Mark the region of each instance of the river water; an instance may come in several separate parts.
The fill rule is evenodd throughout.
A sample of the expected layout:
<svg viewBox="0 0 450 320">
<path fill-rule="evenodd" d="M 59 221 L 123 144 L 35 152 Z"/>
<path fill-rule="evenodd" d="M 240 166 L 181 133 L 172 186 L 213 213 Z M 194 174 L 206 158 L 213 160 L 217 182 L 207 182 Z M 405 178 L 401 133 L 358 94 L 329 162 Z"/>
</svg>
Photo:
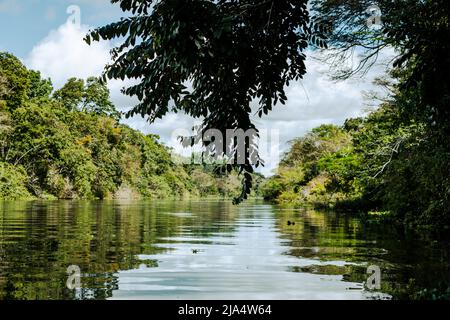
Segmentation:
<svg viewBox="0 0 450 320">
<path fill-rule="evenodd" d="M 322 212 L 309 209 L 287 209 L 256 201 L 250 201 L 241 206 L 234 206 L 228 201 L 203 201 L 134 201 L 130 202 L 96 201 L 0 202 L 0 299 L 276 299 L 390 299 L 398 289 L 407 290 L 412 283 L 427 285 L 434 284 L 449 277 L 448 244 L 413 240 L 400 236 L 391 226 L 363 222 L 357 217 L 328 211 Z M 70 265 L 80 269 L 80 286 L 77 288 L 77 273 L 66 273 Z M 380 270 L 380 274 L 367 271 L 369 267 Z M 69 290 L 67 283 L 76 287 Z"/>
</svg>

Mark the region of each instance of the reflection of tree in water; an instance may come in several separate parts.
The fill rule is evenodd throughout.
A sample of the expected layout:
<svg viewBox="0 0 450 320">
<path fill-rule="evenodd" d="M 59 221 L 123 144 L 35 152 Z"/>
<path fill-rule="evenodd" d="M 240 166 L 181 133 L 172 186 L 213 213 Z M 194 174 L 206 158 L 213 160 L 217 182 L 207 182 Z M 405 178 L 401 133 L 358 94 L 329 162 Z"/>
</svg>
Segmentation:
<svg viewBox="0 0 450 320">
<path fill-rule="evenodd" d="M 123 212 L 120 208 L 93 202 L 55 202 L 46 204 L 28 203 L 25 208 L 4 208 L 3 214 L 10 215 L 7 221 L 13 221 L 20 226 L 15 236 L 6 234 L 7 243 L 6 262 L 2 269 L 2 277 L 8 281 L 1 291 L 6 299 L 65 299 L 78 297 L 102 299 L 108 297 L 116 286 L 115 272 L 121 269 L 135 267 L 140 264 L 135 254 L 140 253 L 139 218 L 137 212 Z M 66 270 L 69 265 L 77 265 L 81 268 L 83 289 L 79 292 L 71 291 L 65 288 L 67 277 Z"/>
<path fill-rule="evenodd" d="M 322 212 L 306 209 L 300 210 L 276 210 L 277 226 L 280 231 L 282 239 L 288 240 L 286 254 L 300 258 L 316 259 L 318 263 L 303 267 L 292 267 L 290 271 L 329 275 L 343 275 L 343 281 L 356 282 L 365 282 L 367 278 L 367 265 L 379 265 L 383 273 L 382 291 L 400 298 L 411 298 L 411 294 L 419 288 L 436 288 L 441 283 L 450 283 L 450 272 L 449 245 L 443 245 L 436 242 L 430 242 L 406 237 L 390 224 L 363 220 L 359 217 L 348 214 L 340 214 L 332 211 Z M 332 261 L 343 261 L 349 263 L 342 266 L 333 265 Z M 295 221 L 295 225 L 288 225 L 287 221 Z"/>
<path fill-rule="evenodd" d="M 341 219 L 334 213 L 326 213 L 305 209 L 303 210 L 283 210 L 276 213 L 278 220 L 278 227 L 282 234 L 283 239 L 289 240 L 289 249 L 287 253 L 296 257 L 306 257 L 308 258 L 317 257 L 323 260 L 335 260 L 356 261 L 359 240 L 357 238 L 356 233 L 358 229 L 358 223 L 356 219 Z M 296 221 L 295 225 L 289 226 L 287 221 Z"/>
<path fill-rule="evenodd" d="M 168 252 L 174 242 L 179 241 L 196 243 L 210 241 L 216 234 L 233 236 L 239 226 L 240 212 L 245 212 L 245 220 L 258 219 L 257 211 L 251 211 L 251 204 L 235 207 L 223 202 L 140 201 L 127 203 L 92 201 L 69 202 L 59 201 L 55 202 L 28 202 L 0 203 L 0 299 L 107 299 L 118 287 L 118 270 L 138 269 L 142 264 L 148 267 L 158 267 L 156 260 L 140 260 L 138 255 L 151 255 Z M 382 291 L 404 297 L 405 292 L 399 292 L 399 288 L 412 291 L 409 286 L 412 278 L 417 287 L 435 287 L 439 281 L 450 282 L 448 247 L 434 243 L 425 246 L 423 242 L 399 237 L 391 227 L 377 223 L 367 223 L 356 217 L 329 212 L 320 212 L 312 210 L 281 210 L 268 206 L 266 210 L 273 210 L 277 229 L 286 249 L 285 254 L 314 261 L 310 265 L 290 267 L 289 271 L 323 275 L 342 275 L 343 281 L 364 282 L 367 278 L 366 269 L 368 265 L 379 265 L 382 271 Z M 69 265 L 78 265 L 82 273 L 82 289 L 70 291 L 66 287 L 67 276 L 66 271 Z M 337 266 L 336 261 L 347 262 Z"/>
<path fill-rule="evenodd" d="M 113 290 L 117 289 L 117 271 L 134 269 L 144 265 L 148 267 L 157 267 L 157 262 L 153 260 L 144 261 L 137 258 L 139 254 L 149 254 L 161 253 L 170 250 L 154 244 L 162 243 L 161 239 L 176 236 L 180 231 L 180 227 L 188 221 L 192 225 L 193 233 L 199 236 L 207 236 L 215 232 L 233 232 L 232 223 L 227 224 L 218 222 L 234 220 L 235 211 L 218 202 L 181 202 L 177 201 L 124 203 L 93 201 L 68 202 L 56 202 L 0 203 L 0 242 L 2 250 L 0 265 L 0 299 L 104 299 L 112 296 Z M 80 267 L 82 274 L 80 290 L 67 290 L 66 285 L 67 277 L 66 270 L 69 265 L 76 265 Z M 195 212 L 195 216 L 182 216 L 170 214 L 180 212 Z"/>
</svg>

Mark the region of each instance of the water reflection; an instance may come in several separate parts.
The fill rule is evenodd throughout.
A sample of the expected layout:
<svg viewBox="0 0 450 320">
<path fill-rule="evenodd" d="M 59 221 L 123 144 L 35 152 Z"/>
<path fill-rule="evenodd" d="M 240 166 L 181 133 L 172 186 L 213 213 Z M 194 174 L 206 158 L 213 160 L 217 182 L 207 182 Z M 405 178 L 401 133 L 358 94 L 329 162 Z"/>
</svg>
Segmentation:
<svg viewBox="0 0 450 320">
<path fill-rule="evenodd" d="M 399 239 L 393 230 L 368 228 L 357 219 L 330 212 L 318 212 L 310 210 L 287 210 L 260 203 L 247 203 L 243 206 L 235 207 L 228 202 L 212 201 L 161 201 L 111 202 L 103 201 L 85 202 L 58 201 L 54 202 L 0 202 L 0 299 L 270 299 L 360 299 L 387 296 L 365 290 L 363 284 L 367 277 L 366 270 L 368 265 L 379 265 L 383 271 L 382 291 L 389 292 L 392 287 L 404 284 L 412 278 L 425 282 L 437 280 L 429 275 L 448 277 L 447 248 L 440 246 L 425 248 L 418 253 L 419 243 Z M 73 291 L 66 289 L 66 270 L 69 265 L 78 265 L 82 271 L 82 289 Z"/>
</svg>

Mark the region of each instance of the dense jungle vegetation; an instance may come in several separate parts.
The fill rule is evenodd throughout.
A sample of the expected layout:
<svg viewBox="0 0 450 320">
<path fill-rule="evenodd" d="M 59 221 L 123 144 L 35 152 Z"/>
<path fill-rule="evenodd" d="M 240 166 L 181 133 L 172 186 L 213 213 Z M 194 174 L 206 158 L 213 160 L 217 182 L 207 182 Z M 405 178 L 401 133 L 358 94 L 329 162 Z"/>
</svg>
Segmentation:
<svg viewBox="0 0 450 320">
<path fill-rule="evenodd" d="M 382 14 L 382 25 L 377 28 L 367 29 L 365 10 L 371 5 L 371 1 L 360 1 L 356 2 L 317 0 L 312 2 L 314 11 L 327 22 L 330 31 L 328 41 L 330 48 L 324 62 L 330 62 L 336 69 L 334 76 L 337 80 L 350 78 L 366 72 L 376 62 L 376 58 L 386 46 L 396 50 L 397 56 L 390 68 L 390 74 L 377 82 L 390 93 L 381 99 L 378 108 L 365 118 L 348 119 L 342 127 L 330 126 L 320 126 L 304 137 L 293 141 L 291 149 L 284 157 L 277 175 L 268 181 L 264 187 L 265 198 L 296 205 L 303 203 L 375 211 L 402 227 L 414 230 L 431 230 L 449 235 L 450 221 L 450 156 L 449 121 L 450 83 L 448 75 L 450 68 L 450 18 L 450 3 L 446 1 L 378 1 L 378 15 Z M 354 50 L 358 50 L 360 62 L 356 69 L 339 68 L 347 60 L 353 57 Z"/>
<path fill-rule="evenodd" d="M 449 142 L 450 64 L 450 4 L 447 0 L 427 1 L 378 1 L 383 25 L 372 29 L 367 26 L 367 9 L 373 1 L 314 0 L 308 10 L 305 1 L 262 2 L 249 8 L 243 3 L 208 5 L 194 1 L 192 7 L 180 8 L 173 2 L 162 2 L 150 10 L 152 1 L 116 1 L 130 17 L 92 31 L 85 37 L 86 43 L 125 37 L 125 43 L 112 51 L 113 63 L 106 67 L 103 79 L 142 79 L 140 83 L 123 91 L 128 95 L 137 97 L 143 102 L 128 111 L 127 116 L 142 115 L 152 121 L 170 111 L 168 103 L 173 98 L 175 111 L 184 111 L 196 118 L 204 117 L 203 128 L 255 128 L 250 117 L 252 99 L 259 100 L 258 116 L 263 117 L 278 103 L 286 103 L 284 88 L 290 81 L 301 79 L 306 72 L 304 51 L 310 45 L 334 56 L 335 65 L 344 65 L 356 49 L 361 61 L 356 69 L 337 72 L 335 78 L 344 79 L 368 70 L 385 48 L 395 49 L 397 56 L 388 77 L 380 82 L 391 92 L 371 114 L 364 118 L 347 120 L 343 126 L 320 126 L 304 137 L 296 139 L 281 163 L 278 174 L 263 185 L 265 199 L 293 205 L 311 204 L 376 211 L 402 225 L 448 232 L 450 224 Z M 153 136 L 146 136 L 118 123 L 120 115 L 110 101 L 107 89 L 98 79 L 70 79 L 63 88 L 54 92 L 50 81 L 41 78 L 38 72 L 28 70 L 15 58 L 3 52 L 0 61 L 0 197 L 106 198 L 135 195 L 144 196 L 174 196 L 236 193 L 241 181 L 233 174 L 230 181 L 216 176 L 213 169 L 176 165 L 171 161 L 168 150 Z M 235 167 L 245 174 L 241 193 L 236 202 L 244 200 L 255 184 L 252 180 L 253 166 L 248 163 Z M 183 83 L 193 77 L 194 81 L 191 93 Z"/>
<path fill-rule="evenodd" d="M 380 0 L 375 3 L 371 0 L 351 1 L 342 0 L 282 1 L 226 1 L 212 2 L 194 1 L 188 6 L 180 6 L 177 2 L 163 1 L 112 0 L 127 14 L 127 18 L 93 30 L 84 38 L 87 43 L 124 37 L 125 41 L 111 52 L 112 63 L 105 68 L 103 79 L 137 79 L 139 83 L 124 90 L 127 95 L 138 97 L 141 102 L 128 111 L 127 116 L 139 114 L 152 120 L 163 117 L 170 109 L 168 105 L 171 98 L 175 101 L 174 110 L 182 110 L 196 118 L 203 117 L 203 129 L 256 128 L 252 121 L 250 102 L 258 103 L 257 115 L 264 118 L 278 103 L 285 104 L 287 99 L 284 89 L 291 81 L 302 79 L 306 72 L 306 48 L 310 47 L 324 55 L 323 63 L 335 67 L 333 78 L 340 80 L 366 74 L 386 48 L 395 52 L 395 57 L 389 65 L 391 76 L 385 84 L 390 90 L 390 94 L 371 115 L 363 119 L 349 119 L 343 127 L 321 126 L 306 136 L 295 141 L 283 160 L 278 174 L 264 185 L 264 197 L 283 203 L 298 205 L 309 203 L 364 208 L 386 213 L 400 225 L 428 227 L 434 230 L 448 230 L 450 225 L 449 202 L 449 166 L 450 40 L 449 0 L 402 1 Z M 241 197 L 235 199 L 236 204 L 243 201 L 252 188 L 252 164 L 238 166 L 245 176 Z M 187 88 L 185 82 L 192 79 L 192 88 Z"/>
<path fill-rule="evenodd" d="M 414 229 L 425 229 L 448 232 L 450 224 L 449 199 L 450 186 L 449 175 L 449 150 L 448 139 L 442 130 L 436 138 L 423 120 L 403 118 L 405 108 L 418 108 L 414 105 L 418 100 L 405 96 L 396 86 L 386 80 L 379 81 L 391 90 L 391 95 L 382 102 L 377 109 L 365 117 L 346 120 L 344 126 L 323 125 L 314 129 L 306 135 L 291 142 L 291 148 L 284 156 L 276 174 L 262 185 L 262 193 L 265 198 L 283 204 L 298 206 L 308 204 L 320 207 L 328 207 L 347 210 L 358 210 L 380 214 L 398 224 Z M 406 92 L 410 95 L 417 95 L 412 92 Z"/>
<path fill-rule="evenodd" d="M 158 141 L 158 137 L 154 135 L 145 135 L 119 122 L 121 115 L 110 100 L 108 88 L 96 78 L 90 78 L 86 80 L 72 78 L 59 90 L 54 90 L 50 79 L 42 79 L 39 72 L 29 70 L 13 55 L 6 53 L 0 53 L 0 199 L 29 199 L 33 198 L 56 199 L 89 199 L 206 196 L 232 197 L 240 192 L 241 182 L 236 173 L 227 177 L 217 174 L 212 167 L 176 164 L 172 159 L 170 150 Z"/>
</svg>

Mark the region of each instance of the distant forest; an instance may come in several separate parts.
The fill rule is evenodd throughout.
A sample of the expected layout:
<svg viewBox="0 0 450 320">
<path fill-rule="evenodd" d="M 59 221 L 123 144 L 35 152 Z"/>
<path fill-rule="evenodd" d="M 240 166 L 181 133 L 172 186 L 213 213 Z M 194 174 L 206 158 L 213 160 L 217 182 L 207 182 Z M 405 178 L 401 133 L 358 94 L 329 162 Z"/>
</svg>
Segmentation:
<svg viewBox="0 0 450 320">
<path fill-rule="evenodd" d="M 119 122 L 120 114 L 111 101 L 108 88 L 96 78 L 82 79 L 71 78 L 61 89 L 55 91 L 50 79 L 43 79 L 39 72 L 29 70 L 13 55 L 0 52 L 0 199 L 92 199 L 194 197 L 233 197 L 240 193 L 241 180 L 235 172 L 226 176 L 216 172 L 212 166 L 186 165 L 174 163 L 169 149 L 161 143 L 156 135 L 145 135 Z"/>
</svg>

